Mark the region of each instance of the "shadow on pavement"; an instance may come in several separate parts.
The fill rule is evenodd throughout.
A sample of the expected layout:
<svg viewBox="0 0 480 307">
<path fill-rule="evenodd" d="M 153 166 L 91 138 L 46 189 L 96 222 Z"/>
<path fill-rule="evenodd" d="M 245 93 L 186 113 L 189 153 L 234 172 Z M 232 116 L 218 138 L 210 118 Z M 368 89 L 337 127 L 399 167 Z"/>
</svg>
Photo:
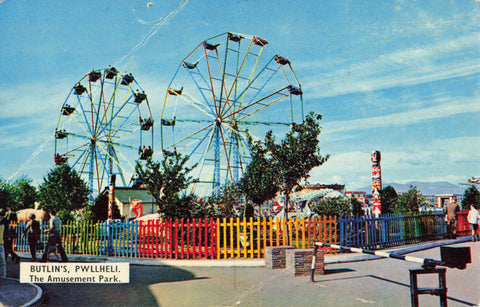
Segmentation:
<svg viewBox="0 0 480 307">
<path fill-rule="evenodd" d="M 395 284 L 401 286 L 406 287 L 410 289 L 410 285 L 405 283 L 402 283 L 397 281 L 374 275 L 369 274 L 369 275 L 354 276 L 338 278 L 334 278 L 323 280 L 314 281 L 319 283 L 324 282 L 354 279 L 361 278 L 373 278 L 378 280 Z M 447 299 L 458 303 L 467 306 L 477 306 L 476 304 L 459 299 L 449 296 L 447 296 Z M 348 271 L 348 269 L 337 269 L 340 271 L 344 272 Z M 330 274 L 334 274 L 332 273 L 327 273 Z M 353 271 L 355 270 L 351 270 L 349 271 Z M 334 271 L 336 270 L 331 270 Z"/>
<path fill-rule="evenodd" d="M 130 265 L 130 282 L 127 284 L 86 284 L 88 283 L 65 284 L 55 283 L 57 284 L 40 283 L 36 284 L 43 290 L 43 306 L 157 306 L 158 302 L 152 294 L 149 288 L 150 285 L 161 283 L 179 282 L 183 281 L 201 279 L 206 279 L 209 277 L 197 277 L 191 272 L 182 268 L 172 267 L 142 266 Z M 19 264 L 7 263 L 7 276 L 13 278 L 19 279 Z"/>
<path fill-rule="evenodd" d="M 325 269 L 324 271 L 324 275 L 327 275 L 341 273 L 351 272 L 355 272 L 355 270 L 347 268 L 342 268 L 338 269 Z"/>
<path fill-rule="evenodd" d="M 162 283 L 178 282 L 197 279 L 206 279 L 203 277 L 197 277 L 189 271 L 180 268 L 170 267 L 142 266 L 130 265 L 130 283 L 126 284 L 38 284 L 44 290 L 44 305 L 51 306 L 138 306 L 139 302 L 144 306 L 157 306 L 158 303 L 149 288 L 150 285 Z M 87 297 L 84 293 L 88 293 Z"/>
<path fill-rule="evenodd" d="M 365 277 L 369 277 L 374 278 L 379 280 L 388 282 L 396 284 L 402 286 L 410 288 L 410 286 L 409 284 L 401 283 L 396 281 L 373 275 L 368 275 Z M 448 296 L 447 295 L 447 299 L 450 300 L 454 301 L 458 303 L 463 304 L 467 306 L 476 306 L 478 305 L 468 302 L 455 298 Z"/>
</svg>

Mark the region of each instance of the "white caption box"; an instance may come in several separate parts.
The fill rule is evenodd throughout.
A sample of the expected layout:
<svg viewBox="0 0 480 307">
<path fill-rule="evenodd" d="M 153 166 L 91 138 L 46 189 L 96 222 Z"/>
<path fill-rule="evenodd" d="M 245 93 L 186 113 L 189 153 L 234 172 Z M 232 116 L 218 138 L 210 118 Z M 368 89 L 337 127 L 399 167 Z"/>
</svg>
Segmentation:
<svg viewBox="0 0 480 307">
<path fill-rule="evenodd" d="M 116 263 L 89 263 L 83 262 L 73 263 L 49 263 L 27 262 L 20 262 L 20 282 L 23 283 L 129 283 L 129 263 L 122 262 Z"/>
</svg>

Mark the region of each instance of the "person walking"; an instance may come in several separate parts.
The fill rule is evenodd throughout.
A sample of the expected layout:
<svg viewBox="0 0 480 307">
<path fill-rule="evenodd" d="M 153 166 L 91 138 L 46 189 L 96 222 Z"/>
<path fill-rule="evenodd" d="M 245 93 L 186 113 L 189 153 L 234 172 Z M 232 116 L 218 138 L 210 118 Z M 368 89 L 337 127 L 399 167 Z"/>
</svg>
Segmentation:
<svg viewBox="0 0 480 307">
<path fill-rule="evenodd" d="M 57 248 L 60 253 L 61 258 L 61 262 L 67 262 L 68 258 L 64 249 L 62 245 L 61 236 L 61 223 L 60 219 L 56 215 L 56 211 L 50 211 L 50 217 L 49 229 L 47 230 L 48 236 L 47 246 L 45 248 L 42 258 L 41 262 L 46 262 L 50 253 L 53 249 Z"/>
<path fill-rule="evenodd" d="M 1 214 L 0 217 L 0 278 L 6 278 L 6 261 L 4 253 L 4 243 L 3 234 L 5 229 L 4 220 L 5 219 Z"/>
<path fill-rule="evenodd" d="M 35 213 L 31 213 L 29 216 L 29 220 L 27 223 L 24 231 L 23 236 L 27 235 L 27 238 L 30 249 L 31 256 L 33 261 L 37 261 L 36 254 L 36 252 L 37 244 L 40 238 L 41 234 L 40 223 L 34 219 L 36 218 Z"/>
<path fill-rule="evenodd" d="M 472 239 L 474 242 L 478 240 L 480 241 L 480 234 L 477 235 L 476 233 L 478 229 L 479 220 L 480 218 L 480 214 L 475 208 L 473 205 L 470 205 L 470 209 L 468 213 L 467 218 L 468 222 L 469 222 L 472 233 Z"/>
<path fill-rule="evenodd" d="M 446 204 L 446 211 L 447 225 L 447 229 L 448 237 L 451 238 L 455 239 L 457 237 L 456 236 L 457 214 L 459 210 L 459 207 L 454 198 L 452 201 Z"/>
<path fill-rule="evenodd" d="M 3 220 L 3 224 L 5 228 L 3 233 L 4 247 L 5 260 L 7 261 L 9 253 L 12 257 L 12 261 L 16 263 L 20 262 L 20 258 L 13 250 L 13 242 L 16 236 L 16 231 L 14 227 L 10 225 L 13 222 L 17 223 L 18 221 L 16 212 L 11 211 L 10 207 L 7 208 L 8 212 Z"/>
</svg>

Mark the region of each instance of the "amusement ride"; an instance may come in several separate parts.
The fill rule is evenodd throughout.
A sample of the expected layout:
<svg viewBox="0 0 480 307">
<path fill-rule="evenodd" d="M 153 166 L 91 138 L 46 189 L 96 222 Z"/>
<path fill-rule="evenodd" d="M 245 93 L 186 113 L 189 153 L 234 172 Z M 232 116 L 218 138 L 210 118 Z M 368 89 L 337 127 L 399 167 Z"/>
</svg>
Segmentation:
<svg viewBox="0 0 480 307">
<path fill-rule="evenodd" d="M 276 137 L 288 131 L 290 125 L 303 121 L 303 92 L 289 59 L 282 54 L 275 52 L 267 40 L 261 37 L 228 32 L 203 41 L 181 60 L 166 92 L 161 115 L 161 147 L 164 154 L 172 155 L 178 152 L 189 156 L 191 165 L 197 165 L 192 174 L 194 178 L 199 178 L 199 182 L 192 187 L 192 191 L 199 196 L 218 194 L 221 186 L 237 181 L 241 176 L 250 160 L 248 142 L 249 136 L 255 140 L 263 139 L 267 130 L 272 130 Z"/>
<path fill-rule="evenodd" d="M 55 142 L 54 159 L 56 166 L 67 162 L 87 183 L 91 191 L 90 201 L 93 201 L 93 193 L 99 193 L 103 187 L 107 186 L 112 175 L 119 179 L 124 186 L 131 184 L 137 160 L 145 160 L 153 154 L 154 137 L 153 128 L 154 121 L 152 115 L 147 96 L 132 74 L 128 73 L 122 73 L 113 67 L 91 71 L 84 76 L 72 87 L 59 112 L 59 117 L 55 133 Z"/>
<path fill-rule="evenodd" d="M 267 130 L 272 130 L 275 137 L 283 137 L 293 124 L 303 122 L 303 91 L 289 59 L 282 54 L 274 51 L 266 39 L 256 36 L 228 32 L 203 41 L 181 60 L 166 90 L 160 117 L 161 150 L 164 156 L 172 156 L 178 153 L 189 157 L 189 166 L 197 165 L 191 175 L 199 180 L 191 188 L 191 192 L 200 197 L 220 193 L 220 187 L 239 180 L 250 160 L 248 141 L 263 139 Z M 147 95 L 131 73 L 123 73 L 111 66 L 107 68 L 91 71 L 74 84 L 61 107 L 55 134 L 55 164 L 60 165 L 67 162 L 88 184 L 93 194 L 98 193 L 107 185 L 112 175 L 116 175 L 124 186 L 133 185 L 135 176 L 135 164 L 152 156 L 154 141 L 154 121 Z"/>
</svg>

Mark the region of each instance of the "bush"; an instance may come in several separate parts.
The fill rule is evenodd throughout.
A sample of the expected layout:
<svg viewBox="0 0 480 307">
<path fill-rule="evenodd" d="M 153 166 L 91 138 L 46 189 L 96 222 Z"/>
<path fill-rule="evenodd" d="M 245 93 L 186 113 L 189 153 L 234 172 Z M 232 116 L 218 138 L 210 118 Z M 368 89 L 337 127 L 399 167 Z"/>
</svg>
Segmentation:
<svg viewBox="0 0 480 307">
<path fill-rule="evenodd" d="M 336 216 L 343 216 L 350 215 L 352 212 L 349 199 L 347 198 L 340 198 L 336 199 L 323 199 L 318 201 L 312 206 L 312 210 L 319 215 Z"/>
<path fill-rule="evenodd" d="M 66 224 L 66 223 L 75 221 L 75 215 L 70 212 L 66 210 L 61 210 L 55 215 L 61 220 L 62 224 Z"/>
</svg>

